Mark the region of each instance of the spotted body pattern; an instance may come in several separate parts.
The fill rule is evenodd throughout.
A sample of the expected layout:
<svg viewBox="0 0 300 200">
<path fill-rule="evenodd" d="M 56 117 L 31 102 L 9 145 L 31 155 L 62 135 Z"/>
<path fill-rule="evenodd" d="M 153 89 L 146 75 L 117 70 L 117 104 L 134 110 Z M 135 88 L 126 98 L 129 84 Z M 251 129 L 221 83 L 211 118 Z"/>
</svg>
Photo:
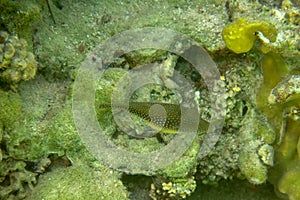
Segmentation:
<svg viewBox="0 0 300 200">
<path fill-rule="evenodd" d="M 157 130 L 158 129 L 165 133 L 177 134 L 178 132 L 181 121 L 181 114 L 180 105 L 176 104 L 161 103 L 141 102 L 130 102 L 129 107 L 129 112 L 143 119 L 147 122 L 149 126 Z M 208 128 L 208 122 L 200 118 L 198 129 L 198 131 L 206 131 Z M 108 104 L 102 104 L 98 107 L 101 109 L 110 109 L 112 105 Z M 162 108 L 160 110 L 158 106 L 151 114 L 151 109 L 152 109 L 154 105 L 158 105 Z"/>
</svg>

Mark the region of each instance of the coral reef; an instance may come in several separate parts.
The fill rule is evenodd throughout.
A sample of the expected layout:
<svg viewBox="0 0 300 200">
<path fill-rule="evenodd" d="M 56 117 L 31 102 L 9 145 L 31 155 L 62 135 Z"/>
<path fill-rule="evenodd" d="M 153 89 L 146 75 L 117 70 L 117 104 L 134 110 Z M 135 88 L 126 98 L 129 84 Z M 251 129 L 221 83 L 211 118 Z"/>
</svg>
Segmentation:
<svg viewBox="0 0 300 200">
<path fill-rule="evenodd" d="M 157 2 L 144 2 L 140 1 L 124 6 L 123 2 L 99 2 L 95 0 L 83 1 L 81 0 L 76 3 L 62 2 L 63 11 L 56 6 L 52 6 L 53 12 L 58 22 L 53 31 L 48 29 L 53 23 L 50 17 L 38 22 L 38 31 L 34 38 L 34 42 L 40 44 L 37 47 L 37 54 L 42 64 L 40 69 L 47 77 L 64 78 L 74 77 L 75 70 L 84 59 L 87 52 L 106 39 L 123 31 L 130 29 L 146 27 L 163 27 L 178 31 L 191 37 L 200 42 L 202 46 L 212 51 L 216 51 L 224 46 L 223 41 L 219 34 L 227 20 L 225 5 L 215 5 L 215 1 L 187 2 L 183 1 Z M 128 62 L 145 59 L 146 54 L 139 52 L 132 61 L 132 57 L 128 57 Z M 49 10 L 42 10 L 42 15 L 49 16 Z M 81 12 L 81 15 L 70 15 L 65 13 L 78 13 Z M 207 23 L 198 19 L 207 19 L 211 23 Z M 162 54 L 158 51 L 157 58 L 162 57 Z M 91 4 L 98 5 L 92 9 Z M 110 20 L 103 20 L 110 17 Z M 160 9 L 164 7 L 164 12 Z M 105 9 L 109 6 L 110 10 Z M 89 8 L 85 10 L 81 8 Z M 50 38 L 46 40 L 43 38 Z M 50 56 L 47 54 L 51 52 Z"/>
<path fill-rule="evenodd" d="M 262 112 L 258 118 L 253 113 L 249 119 L 254 121 L 253 125 L 247 121 L 248 116 L 245 119 L 246 124 L 251 127 L 243 127 L 240 129 L 241 133 L 240 137 L 246 148 L 242 149 L 239 159 L 239 167 L 241 171 L 252 184 L 260 184 L 268 180 L 275 185 L 276 190 L 279 196 L 293 200 L 300 199 L 300 185 L 297 179 L 299 176 L 299 143 L 300 123 L 299 111 L 300 107 L 299 94 L 299 77 L 298 73 L 299 67 L 299 63 L 295 65 L 294 71 L 284 62 L 280 55 L 273 52 L 269 52 L 264 55 L 261 63 L 263 75 L 263 81 L 261 86 L 256 95 L 256 102 L 258 107 Z M 254 36 L 247 42 L 244 37 L 242 41 L 248 44 L 243 50 L 239 49 L 242 44 L 236 39 L 237 31 L 242 30 L 236 25 L 243 25 L 243 20 L 235 23 L 224 28 L 223 35 L 225 41 L 228 48 L 237 53 L 247 52 L 252 48 Z M 271 39 L 274 43 L 276 37 Z M 265 53 L 265 48 L 260 49 Z M 271 30 L 265 30 L 265 33 Z M 276 33 L 273 29 L 271 32 Z M 269 165 L 269 174 L 268 169 L 267 165 Z M 230 31 L 230 28 L 235 29 Z"/>
<path fill-rule="evenodd" d="M 268 97 L 268 101 L 270 104 L 281 103 L 287 103 L 293 101 L 299 101 L 300 97 L 300 79 L 299 75 L 290 75 L 283 80 L 274 87 Z"/>
<path fill-rule="evenodd" d="M 0 198 L 3 199 L 23 199 L 27 196 L 27 192 L 28 188 L 33 190 L 34 184 L 36 184 L 37 180 L 36 178 L 37 174 L 26 169 L 26 165 L 28 165 L 23 161 L 18 161 L 11 159 L 6 159 L 1 162 L 0 169 L 1 184 L 0 189 Z"/>
<path fill-rule="evenodd" d="M 34 77 L 36 73 L 37 67 L 37 63 L 32 53 L 27 51 L 27 43 L 24 39 L 20 39 L 15 36 L 11 36 L 6 32 L 0 30 L 0 79 L 2 82 L 6 82 L 14 84 L 22 80 L 28 80 Z"/>
<path fill-rule="evenodd" d="M 26 164 L 24 161 L 11 158 L 6 148 L 1 148 L 0 151 L 0 199 L 8 199 L 8 197 L 14 197 L 18 199 L 23 199 L 26 195 L 26 191 L 27 187 L 32 188 L 36 181 L 36 174 L 30 171 L 25 168 Z M 0 121 L 0 143 L 2 147 L 4 147 L 9 136 L 7 133 L 10 131 L 14 123 L 17 123 L 21 115 L 21 99 L 19 95 L 15 93 L 0 90 L 0 114 L 1 112 Z"/>
<path fill-rule="evenodd" d="M 297 179 L 299 176 L 299 145 L 300 121 L 299 112 L 300 108 L 299 93 L 300 84 L 298 75 L 299 65 L 296 64 L 295 69 L 291 70 L 279 55 L 271 52 L 265 55 L 264 56 L 262 63 L 264 82 L 261 87 L 257 96 L 257 101 L 258 105 L 273 124 L 276 129 L 277 135 L 277 142 L 275 145 L 274 157 L 275 155 L 274 167 L 270 169 L 268 180 L 274 185 L 279 196 L 293 200 L 300 199 L 300 183 Z"/>
<path fill-rule="evenodd" d="M 194 190 L 196 186 L 192 187 L 190 183 L 194 173 L 196 172 L 196 166 L 198 153 L 200 145 L 198 140 L 196 138 L 195 140 L 188 150 L 176 161 L 167 167 L 156 172 L 155 172 L 158 179 L 163 179 L 162 183 L 169 182 L 173 184 L 173 189 L 169 188 L 169 192 L 163 194 L 155 191 L 159 191 L 168 190 L 162 184 L 156 185 L 152 192 L 152 196 L 157 198 L 160 197 L 178 197 L 185 198 L 191 194 Z M 113 122 L 113 117 L 110 109 L 98 109 L 96 110 L 99 121 L 109 139 L 119 146 L 128 150 L 136 152 L 147 152 L 160 149 L 165 145 L 156 138 L 146 138 L 142 140 L 130 137 L 126 134 L 122 133 L 122 130 L 118 130 Z M 96 105 L 106 105 L 110 108 L 111 94 L 121 77 L 125 74 L 125 70 L 118 68 L 113 68 L 105 71 L 98 84 L 96 92 Z M 144 87 L 144 91 L 139 91 L 139 94 L 144 94 L 138 97 L 143 99 L 148 93 L 147 93 L 152 86 Z M 175 191 L 174 187 L 178 188 Z M 160 137 L 164 138 L 166 137 L 162 136 Z"/>
<path fill-rule="evenodd" d="M 24 199 L 37 183 L 37 177 L 41 174 L 45 173 L 46 169 L 54 169 L 58 166 L 72 165 L 71 171 L 82 172 L 84 169 L 90 176 L 86 176 L 85 186 L 82 186 L 83 182 L 79 179 L 76 181 L 83 187 L 89 188 L 91 192 L 96 189 L 92 184 L 96 182 L 89 182 L 94 175 L 103 178 L 96 181 L 105 180 L 107 184 L 116 185 L 115 189 L 100 187 L 104 190 L 97 189 L 102 197 L 105 193 L 110 194 L 117 190 L 116 195 L 120 195 L 125 198 L 126 192 L 119 181 L 119 173 L 115 173 L 107 168 L 94 161 L 91 155 L 85 151 L 72 120 L 72 112 L 70 102 L 66 104 L 67 86 L 67 82 L 54 83 L 50 83 L 40 76 L 29 82 L 24 82 L 19 85 L 20 94 L 0 91 L 0 110 L 2 114 L 0 118 L 1 130 L 1 150 L 2 159 L 0 162 L 0 199 Z M 39 199 L 38 195 L 45 195 L 42 190 L 36 189 L 33 194 Z M 67 181 L 60 184 L 63 188 L 74 185 Z M 55 171 L 59 176 L 59 172 L 68 174 L 68 168 Z M 93 168 L 79 165 L 83 162 L 92 164 Z M 59 161 L 55 161 L 53 157 L 64 158 Z M 43 188 L 45 191 L 54 189 L 49 187 Z M 74 179 L 71 174 L 69 181 Z M 82 168 L 72 167 L 78 165 Z M 78 174 L 79 178 L 85 177 Z M 53 184 L 58 183 L 54 180 Z M 54 176 L 54 173 L 48 176 Z M 90 175 L 88 171 L 92 171 Z M 61 198 L 68 198 L 64 196 Z"/>
<path fill-rule="evenodd" d="M 90 0 L 66 1 L 49 1 L 56 23 L 53 23 L 44 0 L 22 1 L 2 0 L 0 4 L 0 28 L 10 33 L 0 32 L 0 83 L 19 84 L 13 93 L 1 84 L 0 97 L 0 199 L 51 199 L 86 198 L 127 199 L 129 188 L 143 195 L 130 196 L 131 200 L 150 199 L 213 199 L 211 183 L 221 188 L 225 199 L 232 199 L 231 192 L 242 192 L 248 199 L 274 199 L 266 182 L 271 181 L 280 197 L 299 200 L 299 125 L 299 51 L 300 47 L 299 26 L 299 3 L 295 0 L 272 0 L 184 1 L 133 1 L 123 2 Z M 226 124 L 214 149 L 202 160 L 196 158 L 205 134 L 200 131 L 197 138 L 180 158 L 166 168 L 154 172 L 137 175 L 148 179 L 148 183 L 136 182 L 137 177 L 130 174 L 125 175 L 134 179 L 126 189 L 121 182 L 121 173 L 102 165 L 87 152 L 77 132 L 72 118 L 71 101 L 71 91 L 78 66 L 85 57 L 87 52 L 106 39 L 125 30 L 150 26 L 170 28 L 192 37 L 206 49 L 216 62 L 221 74 L 222 86 L 226 91 Z M 195 86 L 195 94 L 201 114 L 200 118 L 209 121 L 210 117 L 210 96 L 203 80 L 190 64 L 177 56 L 161 50 L 145 49 L 122 55 L 116 58 L 97 85 L 95 105 L 110 104 L 112 92 L 117 81 L 129 70 L 146 63 L 154 63 L 164 69 L 163 73 L 176 70 Z M 105 109 L 97 109 L 96 113 L 101 126 L 109 140 L 119 147 L 135 153 L 145 153 L 158 151 L 178 135 L 161 132 L 150 138 L 136 139 L 116 125 L 110 112 Z M 160 102 L 174 105 L 180 102 L 172 90 L 156 85 L 144 87 L 135 91 L 131 98 L 132 102 Z M 145 120 L 135 115 L 131 115 L 133 121 L 138 125 L 145 125 Z M 31 51 L 36 55 L 40 74 L 29 81 L 21 81 L 33 78 L 37 65 Z M 196 184 L 199 189 L 196 196 L 191 195 L 196 189 Z M 223 32 L 224 42 L 221 37 L 223 26 L 227 25 Z M 268 191 L 265 197 L 262 191 Z M 232 178 L 236 184 L 231 185 Z"/>
</svg>

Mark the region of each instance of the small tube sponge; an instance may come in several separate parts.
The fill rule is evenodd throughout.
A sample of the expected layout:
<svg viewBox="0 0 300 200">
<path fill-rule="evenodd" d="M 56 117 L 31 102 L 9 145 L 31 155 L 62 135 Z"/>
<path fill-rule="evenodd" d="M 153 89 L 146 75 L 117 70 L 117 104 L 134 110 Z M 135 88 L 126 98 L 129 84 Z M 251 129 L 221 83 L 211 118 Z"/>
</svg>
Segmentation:
<svg viewBox="0 0 300 200">
<path fill-rule="evenodd" d="M 277 37 L 277 31 L 275 27 L 271 24 L 264 22 L 241 18 L 235 22 L 232 23 L 225 27 L 222 32 L 222 35 L 227 47 L 234 52 L 238 54 L 248 52 L 252 47 L 256 39 L 258 38 L 255 33 L 257 32 L 261 32 L 264 36 L 270 40 L 270 41 L 275 42 Z"/>
</svg>

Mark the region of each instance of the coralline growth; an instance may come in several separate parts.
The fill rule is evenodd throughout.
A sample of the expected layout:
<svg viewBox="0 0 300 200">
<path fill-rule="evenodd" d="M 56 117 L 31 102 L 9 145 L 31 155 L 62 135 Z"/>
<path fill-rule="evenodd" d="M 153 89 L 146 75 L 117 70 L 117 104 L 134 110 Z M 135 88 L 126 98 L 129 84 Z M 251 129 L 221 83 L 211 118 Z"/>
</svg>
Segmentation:
<svg viewBox="0 0 300 200">
<path fill-rule="evenodd" d="M 37 67 L 37 63 L 32 53 L 27 51 L 27 43 L 24 39 L 20 39 L 15 36 L 10 36 L 7 32 L 1 31 L 0 34 L 0 80 L 9 83 L 14 84 L 22 80 L 28 80 L 34 77 L 36 73 Z"/>
</svg>

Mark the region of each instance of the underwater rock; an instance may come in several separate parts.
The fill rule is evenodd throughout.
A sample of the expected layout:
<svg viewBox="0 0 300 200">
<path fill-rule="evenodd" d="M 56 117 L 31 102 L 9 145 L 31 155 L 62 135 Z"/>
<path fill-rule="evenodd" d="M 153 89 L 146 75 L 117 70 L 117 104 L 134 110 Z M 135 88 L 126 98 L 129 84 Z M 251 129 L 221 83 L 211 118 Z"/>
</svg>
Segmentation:
<svg viewBox="0 0 300 200">
<path fill-rule="evenodd" d="M 19 95 L 13 92 L 9 91 L 4 91 L 0 90 L 0 125 L 2 125 L 8 127 L 9 127 L 20 117 L 21 113 L 21 99 Z M 2 129 L 2 126 L 0 126 L 0 129 Z"/>
<path fill-rule="evenodd" d="M 159 141 L 156 136 L 140 139 L 128 136 L 128 133 L 123 130 L 115 124 L 113 116 L 111 112 L 111 94 L 116 87 L 118 81 L 123 80 L 122 78 L 127 71 L 119 68 L 110 68 L 104 72 L 97 86 L 96 93 L 96 105 L 102 105 L 102 108 L 96 110 L 98 120 L 107 137 L 117 145 L 127 150 L 137 153 L 144 153 L 154 151 L 156 151 L 165 146 L 165 144 Z M 197 162 L 200 145 L 198 138 L 195 139 L 183 155 L 165 168 L 157 170 L 154 175 L 158 176 L 166 182 L 172 182 L 173 187 L 170 187 L 171 192 L 166 192 L 165 197 L 178 197 L 185 198 L 191 194 L 196 188 L 196 184 L 193 175 L 196 171 Z M 155 85 L 148 85 L 145 87 L 140 88 L 139 95 L 149 97 L 149 88 L 156 87 Z M 148 124 L 142 116 L 139 117 L 132 113 L 133 122 L 142 125 Z M 133 104 L 130 103 L 129 108 L 130 110 L 130 105 L 137 109 L 137 107 L 145 105 L 145 109 L 149 108 L 149 104 L 145 103 Z M 170 141 L 175 134 L 169 134 L 162 131 L 164 133 L 158 133 L 158 137 L 166 138 L 168 137 L 163 135 L 170 135 Z M 156 189 L 163 190 L 163 185 L 156 186 Z M 153 193 L 154 196 L 164 196 L 161 194 Z M 119 96 L 123 95 L 123 91 L 118 91 Z M 193 179 L 193 186 L 190 184 Z M 131 84 L 130 80 L 127 85 Z M 174 105 L 172 104 L 164 104 L 167 105 Z M 104 104 L 105 109 L 102 109 Z M 177 189 L 173 190 L 175 186 Z M 143 110 L 143 107 L 139 108 Z M 165 190 L 167 190 L 165 186 Z"/>
<path fill-rule="evenodd" d="M 285 103 L 296 100 L 300 101 L 300 75 L 291 75 L 286 78 L 279 83 L 278 83 L 276 87 L 273 88 L 268 98 L 268 102 L 271 104 L 280 103 Z"/>
<path fill-rule="evenodd" d="M 110 169 L 103 167 L 96 170 L 89 166 L 82 163 L 78 163 L 72 166 L 54 169 L 54 170 L 43 175 L 39 179 L 39 183 L 33 190 L 30 195 L 27 199 L 45 199 L 49 200 L 66 199 L 105 199 L 109 200 L 120 199 L 124 200 L 128 199 L 128 194 L 125 188 L 122 183 L 117 177 Z"/>
<path fill-rule="evenodd" d="M 17 161 L 11 158 L 7 158 L 0 163 L 0 199 L 25 199 L 28 188 L 32 189 L 34 184 L 37 182 L 36 177 L 37 174 L 27 169 L 26 168 L 27 166 L 26 162 L 22 161 Z"/>
<path fill-rule="evenodd" d="M 250 183 L 255 184 L 261 184 L 267 181 L 268 166 L 273 166 L 273 148 L 271 145 L 275 140 L 276 135 L 274 130 L 265 117 L 261 114 L 254 111 L 250 111 L 246 116 L 244 120 L 244 125 L 241 129 L 239 138 L 241 143 L 243 146 L 239 158 L 239 167 L 242 173 L 247 179 Z"/>
</svg>

